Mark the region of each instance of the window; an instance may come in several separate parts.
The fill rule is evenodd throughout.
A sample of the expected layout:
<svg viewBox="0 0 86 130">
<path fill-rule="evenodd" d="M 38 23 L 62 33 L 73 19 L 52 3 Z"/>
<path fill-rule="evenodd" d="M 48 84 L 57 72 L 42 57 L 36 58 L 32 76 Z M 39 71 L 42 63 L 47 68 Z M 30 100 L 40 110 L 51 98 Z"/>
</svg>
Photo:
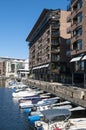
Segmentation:
<svg viewBox="0 0 86 130">
<path fill-rule="evenodd" d="M 73 50 L 81 50 L 82 48 L 82 40 L 80 39 L 76 41 L 73 45 Z"/>
<path fill-rule="evenodd" d="M 77 36 L 82 35 L 82 27 L 80 27 L 76 28 L 73 32 L 73 36 Z"/>
<path fill-rule="evenodd" d="M 59 45 L 59 39 L 52 39 L 51 41 L 53 45 Z"/>
<path fill-rule="evenodd" d="M 84 61 L 81 61 L 81 70 L 84 70 Z"/>
<path fill-rule="evenodd" d="M 81 12 L 79 13 L 78 13 L 77 18 L 78 22 L 77 20 L 78 23 L 82 21 L 82 12 Z"/>
<path fill-rule="evenodd" d="M 82 48 L 82 40 L 78 40 L 77 42 L 77 46 L 80 51 Z"/>
<path fill-rule="evenodd" d="M 11 72 L 15 72 L 15 64 L 11 64 Z"/>
<path fill-rule="evenodd" d="M 70 44 L 71 42 L 70 38 L 69 40 L 68 38 L 66 41 L 67 44 Z"/>
<path fill-rule="evenodd" d="M 67 51 L 66 54 L 66 56 L 70 56 L 71 55 L 70 51 Z"/>
<path fill-rule="evenodd" d="M 79 10 L 82 6 L 82 0 L 78 0 L 78 8 Z"/>
</svg>

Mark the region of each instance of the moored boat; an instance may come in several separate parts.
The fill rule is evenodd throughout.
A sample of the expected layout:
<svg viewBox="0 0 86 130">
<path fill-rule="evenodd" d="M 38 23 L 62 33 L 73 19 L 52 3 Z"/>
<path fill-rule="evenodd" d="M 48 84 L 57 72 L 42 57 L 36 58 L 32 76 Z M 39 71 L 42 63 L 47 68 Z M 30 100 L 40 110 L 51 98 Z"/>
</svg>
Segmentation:
<svg viewBox="0 0 86 130">
<path fill-rule="evenodd" d="M 50 109 L 42 111 L 41 112 L 42 116 L 40 117 L 41 119 L 37 121 L 37 118 L 35 122 L 34 120 L 33 123 L 36 129 L 38 130 L 39 126 L 41 129 L 48 130 L 54 130 L 54 127 L 56 124 L 57 128 L 61 129 L 63 125 L 64 122 L 68 119 L 69 119 L 70 115 L 71 117 L 71 112 L 67 109 Z M 31 122 L 30 118 L 31 119 L 33 119 L 31 118 L 35 116 L 33 114 L 33 116 L 28 118 L 29 122 Z M 38 116 L 37 114 L 36 116 Z"/>
<path fill-rule="evenodd" d="M 39 106 L 43 106 L 52 104 L 58 102 L 59 98 L 60 97 L 53 97 L 55 98 L 43 99 L 40 101 L 33 103 L 29 104 L 29 102 L 21 103 L 19 105 L 20 108 L 30 108 L 36 106 L 36 107 Z"/>
<path fill-rule="evenodd" d="M 69 109 L 72 109 L 71 102 L 67 101 L 63 101 L 58 103 L 47 105 L 39 106 L 35 106 L 31 108 L 28 108 L 24 109 L 24 112 L 29 114 L 31 112 L 36 111 L 40 111 L 48 109 L 51 109 L 52 107 L 52 109 L 56 107 L 57 108 L 65 108 L 65 107 Z"/>
</svg>

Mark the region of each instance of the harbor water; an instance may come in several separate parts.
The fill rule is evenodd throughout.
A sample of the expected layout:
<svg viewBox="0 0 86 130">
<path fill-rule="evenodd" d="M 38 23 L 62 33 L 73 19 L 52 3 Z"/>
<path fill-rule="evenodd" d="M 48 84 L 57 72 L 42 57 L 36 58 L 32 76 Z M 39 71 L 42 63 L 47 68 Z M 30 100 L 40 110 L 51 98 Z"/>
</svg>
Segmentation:
<svg viewBox="0 0 86 130">
<path fill-rule="evenodd" d="M 1 82 L 0 85 L 0 130 L 31 130 L 31 127 L 28 126 L 30 126 L 28 120 L 28 114 L 26 113 L 24 113 L 23 109 L 20 109 L 19 106 L 18 100 L 17 98 L 13 98 L 12 95 L 13 90 L 10 88 L 6 87 L 6 82 L 4 83 L 5 82 Z M 76 112 L 75 110 L 74 114 L 72 111 L 72 116 L 70 117 L 75 118 L 85 117 L 86 119 L 86 110 L 82 110 L 84 111 L 80 111 Z M 71 105 L 75 106 L 74 104 Z"/>
<path fill-rule="evenodd" d="M 25 115 L 25 113 L 21 110 L 20 110 L 18 105 L 18 101 L 12 98 L 12 90 L 9 88 L 4 87 L 0 87 L 0 130 L 30 130 L 29 127 L 28 121 L 27 119 L 27 115 Z"/>
</svg>

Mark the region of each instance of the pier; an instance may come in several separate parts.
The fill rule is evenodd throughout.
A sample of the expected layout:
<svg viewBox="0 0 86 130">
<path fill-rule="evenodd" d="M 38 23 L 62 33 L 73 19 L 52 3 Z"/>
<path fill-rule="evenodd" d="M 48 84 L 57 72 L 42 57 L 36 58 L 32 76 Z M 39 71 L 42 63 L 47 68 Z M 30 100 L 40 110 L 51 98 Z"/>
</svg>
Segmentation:
<svg viewBox="0 0 86 130">
<path fill-rule="evenodd" d="M 73 86 L 63 84 L 59 83 L 40 81 L 38 80 L 28 79 L 26 83 L 31 86 L 33 86 L 38 87 L 45 91 L 49 92 L 66 100 L 70 101 L 75 104 L 79 105 L 85 108 L 86 108 L 86 89 L 80 88 Z"/>
</svg>

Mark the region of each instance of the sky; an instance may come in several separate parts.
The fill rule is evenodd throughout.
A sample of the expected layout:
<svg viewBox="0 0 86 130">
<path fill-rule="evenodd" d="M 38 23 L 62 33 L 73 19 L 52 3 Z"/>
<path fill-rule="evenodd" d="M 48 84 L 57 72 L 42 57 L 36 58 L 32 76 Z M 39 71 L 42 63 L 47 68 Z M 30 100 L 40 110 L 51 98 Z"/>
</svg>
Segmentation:
<svg viewBox="0 0 86 130">
<path fill-rule="evenodd" d="M 66 10 L 69 2 L 68 0 L 0 0 L 0 57 L 18 58 L 21 59 L 27 59 L 29 56 L 28 42 L 26 42 L 26 39 L 34 25 L 42 12 L 44 8 L 51 9 L 59 9 Z"/>
</svg>

